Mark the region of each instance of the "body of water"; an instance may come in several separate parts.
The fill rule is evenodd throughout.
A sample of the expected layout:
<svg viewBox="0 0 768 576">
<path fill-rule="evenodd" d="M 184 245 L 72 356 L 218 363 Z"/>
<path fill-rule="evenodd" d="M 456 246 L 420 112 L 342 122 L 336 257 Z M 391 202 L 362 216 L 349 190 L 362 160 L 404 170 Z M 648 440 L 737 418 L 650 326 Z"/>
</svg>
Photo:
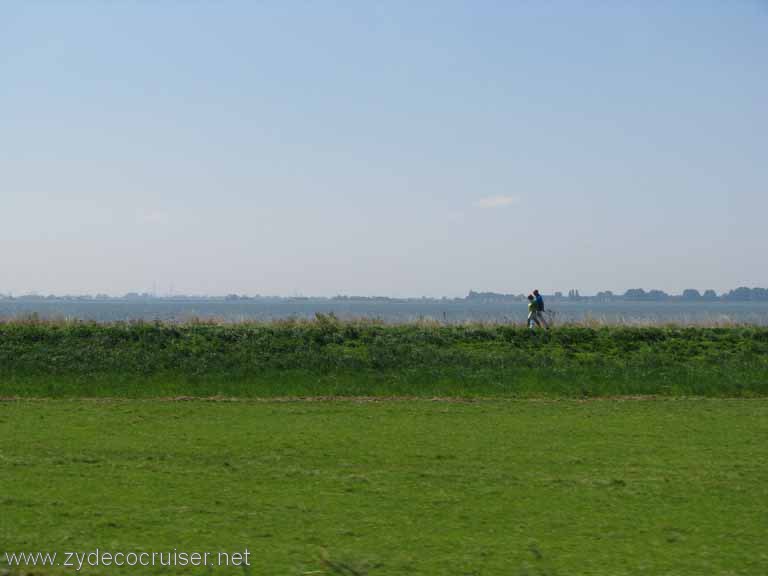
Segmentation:
<svg viewBox="0 0 768 576">
<path fill-rule="evenodd" d="M 483 303 L 459 300 L 417 300 L 386 302 L 374 301 L 311 299 L 265 299 L 222 301 L 201 299 L 180 301 L 166 300 L 122 301 L 40 301 L 0 300 L 0 318 L 16 318 L 35 314 L 41 318 L 93 320 L 103 322 L 146 320 L 185 321 L 197 318 L 232 322 L 253 321 L 266 321 L 289 318 L 311 318 L 318 313 L 333 313 L 342 318 L 373 318 L 392 323 L 429 319 L 449 323 L 475 321 L 509 323 L 525 323 L 528 302 L 496 303 Z M 556 323 L 577 322 L 596 322 L 610 324 L 647 324 L 676 323 L 689 325 L 743 323 L 768 326 L 768 302 L 612 302 L 568 301 L 552 303 L 548 306 Z"/>
</svg>

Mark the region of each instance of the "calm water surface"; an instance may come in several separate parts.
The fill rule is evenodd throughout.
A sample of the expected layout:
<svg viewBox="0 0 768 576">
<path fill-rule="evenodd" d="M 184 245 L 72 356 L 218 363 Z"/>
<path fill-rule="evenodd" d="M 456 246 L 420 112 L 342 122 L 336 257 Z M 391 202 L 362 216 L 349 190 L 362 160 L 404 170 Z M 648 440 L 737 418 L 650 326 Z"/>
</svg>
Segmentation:
<svg viewBox="0 0 768 576">
<path fill-rule="evenodd" d="M 235 322 L 244 321 L 265 321 L 288 318 L 311 318 L 317 313 L 333 313 L 342 318 L 374 318 L 389 322 L 407 322 L 426 318 L 451 323 L 474 321 L 523 323 L 527 312 L 525 302 L 503 303 L 476 303 L 458 300 L 419 300 L 396 302 L 345 301 L 321 299 L 258 299 L 242 301 L 179 301 L 157 300 L 120 302 L 108 301 L 0 301 L 0 318 L 10 318 L 36 314 L 42 318 L 60 318 L 90 320 L 102 322 L 141 320 L 185 321 L 193 318 L 212 319 Z M 768 326 L 768 302 L 715 302 L 699 303 L 677 302 L 582 302 L 550 303 L 548 307 L 552 312 L 556 323 L 594 321 L 603 323 L 652 324 L 671 322 L 685 324 L 744 323 Z"/>
</svg>

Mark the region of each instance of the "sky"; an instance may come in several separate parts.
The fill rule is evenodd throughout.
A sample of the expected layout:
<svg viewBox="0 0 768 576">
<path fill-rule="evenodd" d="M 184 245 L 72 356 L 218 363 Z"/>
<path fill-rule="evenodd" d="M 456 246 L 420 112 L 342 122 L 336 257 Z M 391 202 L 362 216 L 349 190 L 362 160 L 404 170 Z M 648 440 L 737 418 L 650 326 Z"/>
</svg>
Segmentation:
<svg viewBox="0 0 768 576">
<path fill-rule="evenodd" d="M 768 1 L 609 2 L 605 1 L 284 1 L 252 2 L 2 2 L 0 14 L 0 293 L 80 294 L 144 292 L 197 294 L 463 296 L 470 290 L 514 293 L 578 289 L 583 294 L 640 287 L 677 293 L 686 288 L 726 290 L 740 286 L 768 286 Z"/>
</svg>

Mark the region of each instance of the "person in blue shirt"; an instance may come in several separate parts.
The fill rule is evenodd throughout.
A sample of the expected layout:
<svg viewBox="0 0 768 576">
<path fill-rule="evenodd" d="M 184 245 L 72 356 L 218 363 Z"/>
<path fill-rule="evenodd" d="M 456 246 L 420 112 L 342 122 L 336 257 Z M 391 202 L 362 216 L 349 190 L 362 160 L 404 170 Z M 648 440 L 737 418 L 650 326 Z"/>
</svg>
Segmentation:
<svg viewBox="0 0 768 576">
<path fill-rule="evenodd" d="M 537 289 L 533 291 L 534 299 L 535 297 L 536 308 L 537 314 L 536 315 L 539 322 L 543 324 L 546 329 L 549 329 L 549 325 L 545 317 L 544 312 L 544 303 L 543 298 Z"/>
</svg>

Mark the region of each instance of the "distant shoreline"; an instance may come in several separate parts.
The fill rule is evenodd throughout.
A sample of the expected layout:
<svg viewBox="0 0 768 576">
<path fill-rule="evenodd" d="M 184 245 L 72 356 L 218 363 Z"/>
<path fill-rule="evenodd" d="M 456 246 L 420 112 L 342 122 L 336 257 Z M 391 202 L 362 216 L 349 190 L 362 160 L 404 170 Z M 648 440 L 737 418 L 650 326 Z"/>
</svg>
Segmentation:
<svg viewBox="0 0 768 576">
<path fill-rule="evenodd" d="M 96 302 L 125 303 L 148 302 L 222 302 L 245 301 L 280 302 L 365 302 L 388 303 L 458 302 L 481 303 L 521 302 L 527 298 L 526 294 L 508 294 L 492 292 L 479 292 L 471 291 L 464 297 L 405 297 L 337 295 L 332 297 L 312 296 L 273 296 L 230 294 L 225 296 L 187 295 L 159 295 L 148 293 L 128 293 L 122 296 L 111 296 L 103 294 L 65 295 L 53 295 L 24 294 L 16 296 L 0 293 L 0 302 Z M 558 291 L 552 294 L 543 294 L 543 297 L 552 303 L 575 302 L 680 302 L 700 303 L 768 301 L 768 289 L 759 287 L 739 287 L 718 295 L 713 289 L 701 292 L 696 289 L 686 289 L 680 294 L 671 294 L 655 289 L 647 290 L 640 288 L 630 289 L 621 294 L 617 294 L 610 291 L 601 291 L 593 295 L 581 295 L 578 290 L 572 289 L 566 294 Z"/>
</svg>

